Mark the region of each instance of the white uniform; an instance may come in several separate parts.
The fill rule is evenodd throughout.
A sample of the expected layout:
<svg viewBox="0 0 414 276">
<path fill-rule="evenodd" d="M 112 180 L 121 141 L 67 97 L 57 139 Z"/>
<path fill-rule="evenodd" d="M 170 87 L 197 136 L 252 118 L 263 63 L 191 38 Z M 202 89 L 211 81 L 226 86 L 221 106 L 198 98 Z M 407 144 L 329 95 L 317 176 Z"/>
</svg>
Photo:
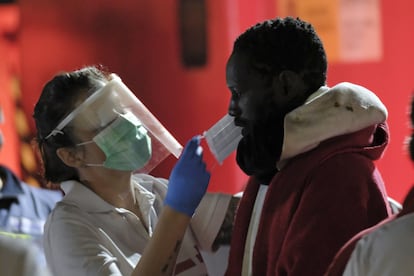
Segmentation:
<svg viewBox="0 0 414 276">
<path fill-rule="evenodd" d="M 153 232 L 163 205 L 163 200 L 167 190 L 167 180 L 144 174 L 137 174 L 132 177 L 136 196 L 144 221 L 142 222 L 134 213 L 122 208 L 116 208 L 102 199 L 92 191 L 77 181 L 64 181 L 61 186 L 65 193 L 63 200 L 57 204 L 48 219 L 45 226 L 44 242 L 46 258 L 52 273 L 59 276 L 74 275 L 130 275 L 140 258 L 145 246 Z M 214 240 L 223 221 L 231 196 L 220 194 L 207 194 L 203 199 L 193 218 L 191 226 L 186 232 L 177 261 L 176 271 L 178 275 L 207 275 L 206 267 L 199 252 L 198 247 L 208 250 Z M 148 227 L 148 233 L 144 226 Z"/>
<path fill-rule="evenodd" d="M 374 231 L 368 234 L 359 240 L 348 262 L 343 275 L 346 276 L 400 276 L 414 275 L 414 240 L 413 236 L 414 230 L 414 214 L 407 214 L 383 225 Z"/>
</svg>

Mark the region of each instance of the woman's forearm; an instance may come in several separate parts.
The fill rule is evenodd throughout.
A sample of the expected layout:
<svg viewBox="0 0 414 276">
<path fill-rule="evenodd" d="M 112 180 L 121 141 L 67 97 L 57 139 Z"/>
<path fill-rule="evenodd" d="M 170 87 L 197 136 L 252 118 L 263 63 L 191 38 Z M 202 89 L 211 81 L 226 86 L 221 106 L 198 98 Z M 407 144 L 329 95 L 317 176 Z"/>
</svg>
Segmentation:
<svg viewBox="0 0 414 276">
<path fill-rule="evenodd" d="M 168 206 L 164 206 L 153 234 L 144 251 L 141 258 L 132 274 L 135 276 L 144 276 L 149 275 L 153 276 L 158 275 L 171 275 L 173 274 L 176 261 L 185 232 L 189 224 L 191 219 L 189 216 L 174 210 Z"/>
</svg>

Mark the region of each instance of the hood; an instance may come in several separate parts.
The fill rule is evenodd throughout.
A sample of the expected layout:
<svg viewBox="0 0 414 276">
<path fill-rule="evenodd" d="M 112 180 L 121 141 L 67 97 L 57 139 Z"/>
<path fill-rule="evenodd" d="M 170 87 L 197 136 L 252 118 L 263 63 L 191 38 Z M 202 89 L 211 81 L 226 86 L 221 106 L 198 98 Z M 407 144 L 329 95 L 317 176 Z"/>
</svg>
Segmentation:
<svg viewBox="0 0 414 276">
<path fill-rule="evenodd" d="M 321 142 L 333 137 L 355 132 L 370 126 L 385 122 L 388 114 L 385 106 L 375 94 L 362 86 L 346 82 L 342 82 L 331 88 L 324 86 L 319 89 L 308 98 L 305 104 L 293 110 L 285 116 L 284 127 L 284 139 L 280 161 L 285 160 L 297 155 L 308 151 L 318 146 Z"/>
</svg>

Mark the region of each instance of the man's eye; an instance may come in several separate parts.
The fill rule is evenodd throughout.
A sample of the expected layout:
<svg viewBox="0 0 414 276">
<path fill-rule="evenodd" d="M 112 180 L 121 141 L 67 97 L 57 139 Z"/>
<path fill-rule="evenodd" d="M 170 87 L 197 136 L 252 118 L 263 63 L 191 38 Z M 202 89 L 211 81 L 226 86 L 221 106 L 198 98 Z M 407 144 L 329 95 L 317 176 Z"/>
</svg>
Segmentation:
<svg viewBox="0 0 414 276">
<path fill-rule="evenodd" d="M 232 96 L 238 98 L 241 96 L 241 93 L 235 89 L 231 89 Z"/>
</svg>

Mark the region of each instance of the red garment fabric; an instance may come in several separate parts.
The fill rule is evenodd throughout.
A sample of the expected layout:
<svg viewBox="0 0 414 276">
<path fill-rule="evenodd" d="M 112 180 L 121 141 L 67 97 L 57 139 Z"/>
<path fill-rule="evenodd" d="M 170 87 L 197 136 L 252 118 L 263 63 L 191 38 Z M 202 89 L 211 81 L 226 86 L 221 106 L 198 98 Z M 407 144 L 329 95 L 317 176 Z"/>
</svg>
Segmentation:
<svg viewBox="0 0 414 276">
<path fill-rule="evenodd" d="M 317 148 L 292 158 L 271 181 L 265 199 L 253 252 L 253 275 L 293 275 L 323 275 L 335 254 L 350 238 L 363 229 L 370 227 L 387 217 L 391 212 L 388 205 L 383 181 L 374 163 L 382 154 L 388 142 L 388 130 L 386 124 L 378 124 L 353 133 L 332 138 L 321 143 Z M 226 276 L 241 275 L 244 251 L 248 228 L 256 196 L 260 185 L 255 179 L 251 177 L 243 194 L 235 220 L 230 251 L 229 261 Z"/>
<path fill-rule="evenodd" d="M 345 244 L 336 255 L 324 276 L 341 276 L 345 270 L 347 264 L 356 245 L 361 238 L 379 228 L 383 225 L 392 221 L 407 214 L 414 213 L 414 187 L 412 187 L 405 199 L 403 205 L 403 210 L 397 214 L 385 219 L 376 225 L 367 229 L 362 231 L 356 235 Z"/>
</svg>

